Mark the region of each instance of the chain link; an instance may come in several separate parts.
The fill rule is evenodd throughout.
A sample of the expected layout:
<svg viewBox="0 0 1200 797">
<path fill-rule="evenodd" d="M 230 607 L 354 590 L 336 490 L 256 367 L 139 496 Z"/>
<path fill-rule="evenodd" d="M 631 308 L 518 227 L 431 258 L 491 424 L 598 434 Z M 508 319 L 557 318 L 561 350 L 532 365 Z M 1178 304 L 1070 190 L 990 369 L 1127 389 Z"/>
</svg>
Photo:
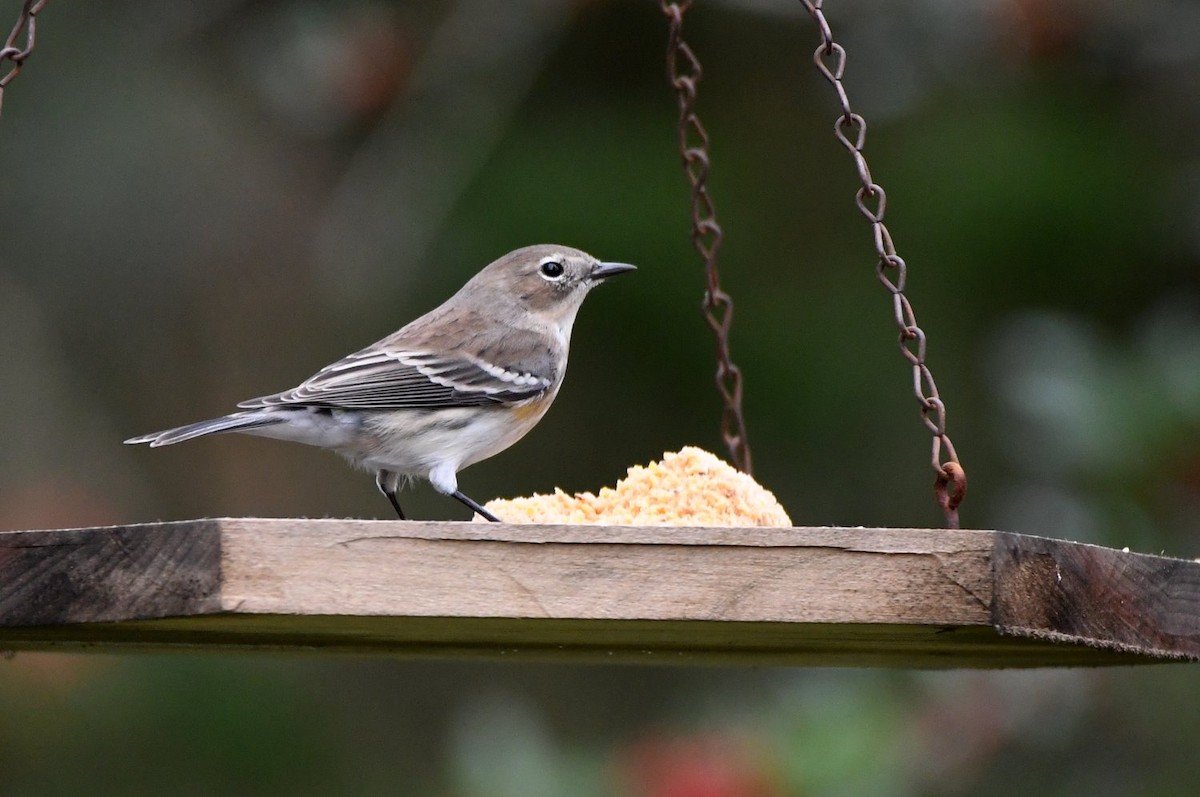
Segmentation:
<svg viewBox="0 0 1200 797">
<path fill-rule="evenodd" d="M 36 27 L 36 16 L 44 7 L 49 0 L 25 0 L 17 21 L 4 43 L 4 47 L 0 51 L 0 69 L 2 69 L 4 60 L 10 62 L 9 68 L 0 78 L 0 111 L 2 111 L 5 88 L 20 72 L 24 62 L 34 50 Z M 17 42 L 23 32 L 25 37 L 23 46 L 18 46 Z"/>
<path fill-rule="evenodd" d="M 723 234 L 717 222 L 714 204 L 708 192 L 707 183 L 710 167 L 709 138 L 694 109 L 698 83 L 702 76 L 702 65 L 682 36 L 683 16 L 693 2 L 670 3 L 660 0 L 660 7 L 668 20 L 669 34 L 666 60 L 668 78 L 677 95 L 679 110 L 677 130 L 679 150 L 686 175 L 692 189 L 692 243 L 704 262 L 706 286 L 702 307 L 705 319 L 716 340 L 716 384 L 724 405 L 721 423 L 721 433 L 734 464 L 743 472 L 752 473 L 751 455 L 742 407 L 743 389 L 742 373 L 732 360 L 729 339 L 733 316 L 733 300 L 720 286 L 716 261 Z"/>
<path fill-rule="evenodd" d="M 856 206 L 872 227 L 874 246 L 879 259 L 876 268 L 877 278 L 892 296 L 894 317 L 899 333 L 900 352 L 912 366 L 913 392 L 921 406 L 921 419 L 932 435 L 932 465 L 936 473 L 935 496 L 944 513 L 948 528 L 959 528 L 958 507 L 965 496 L 967 479 L 946 429 L 946 409 L 926 360 L 926 334 L 917 324 L 914 310 L 905 294 L 907 265 L 897 253 L 890 232 L 883 222 L 886 209 L 886 192 L 873 179 L 863 152 L 867 126 L 863 117 L 853 112 L 842 80 L 846 61 L 846 50 L 835 42 L 828 22 L 822 10 L 823 0 L 800 0 L 817 25 L 821 42 L 812 56 L 816 67 L 837 93 L 841 113 L 834 125 L 834 134 L 853 160 L 860 184 L 855 196 Z"/>
</svg>

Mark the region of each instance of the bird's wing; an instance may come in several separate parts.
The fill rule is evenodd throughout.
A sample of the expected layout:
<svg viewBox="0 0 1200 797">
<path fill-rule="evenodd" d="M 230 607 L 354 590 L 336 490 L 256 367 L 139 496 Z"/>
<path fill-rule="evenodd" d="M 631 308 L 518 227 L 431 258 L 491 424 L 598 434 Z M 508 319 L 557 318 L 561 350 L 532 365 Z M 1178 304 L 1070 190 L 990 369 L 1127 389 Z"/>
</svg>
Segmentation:
<svg viewBox="0 0 1200 797">
<path fill-rule="evenodd" d="M 375 410 L 464 407 L 517 402 L 533 398 L 547 391 L 553 385 L 553 375 L 495 365 L 460 352 L 445 354 L 415 351 L 387 351 L 367 349 L 328 366 L 297 387 L 287 391 L 242 402 L 237 406 L 248 409 L 283 406 L 307 406 Z"/>
</svg>

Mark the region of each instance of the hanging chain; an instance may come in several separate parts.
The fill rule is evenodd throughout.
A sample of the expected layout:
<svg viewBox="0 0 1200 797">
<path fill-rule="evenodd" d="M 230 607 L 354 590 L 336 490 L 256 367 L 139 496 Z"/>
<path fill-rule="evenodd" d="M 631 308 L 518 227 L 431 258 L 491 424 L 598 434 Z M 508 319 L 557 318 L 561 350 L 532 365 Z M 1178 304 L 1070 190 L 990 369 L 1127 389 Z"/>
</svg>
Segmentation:
<svg viewBox="0 0 1200 797">
<path fill-rule="evenodd" d="M 0 110 L 2 110 L 5 88 L 20 72 L 24 62 L 33 51 L 35 42 L 36 16 L 44 7 L 49 0 L 25 0 L 17 21 L 0 51 L 0 69 L 2 69 L 4 60 L 12 63 L 7 72 L 0 76 Z M 25 34 L 24 46 L 17 46 L 17 41 L 23 33 Z"/>
<path fill-rule="evenodd" d="M 883 188 L 873 181 L 863 153 L 867 125 L 863 117 L 853 112 L 842 80 L 847 52 L 834 40 L 829 24 L 822 10 L 823 0 L 800 0 L 818 26 L 821 42 L 812 56 L 816 67 L 836 91 L 842 112 L 834 124 L 834 134 L 852 157 L 861 185 L 854 200 L 859 210 L 872 226 L 874 245 L 879 258 L 876 268 L 877 277 L 892 297 L 901 353 L 912 366 L 914 394 L 921 406 L 921 419 L 932 434 L 932 466 L 936 473 L 935 494 L 949 528 L 958 528 L 958 507 L 966 493 L 967 479 L 951 440 L 946 431 L 946 410 L 926 361 L 926 335 L 917 324 L 913 309 L 905 293 L 907 269 L 905 261 L 898 256 L 889 231 L 883 222 L 886 206 L 886 195 Z"/>
<path fill-rule="evenodd" d="M 733 315 L 733 300 L 720 286 L 716 258 L 723 236 L 707 186 L 710 163 L 708 135 L 694 110 L 698 82 L 702 75 L 702 65 L 682 37 L 683 16 L 693 2 L 671 3 L 660 0 L 660 6 L 670 25 L 666 60 L 668 78 L 677 95 L 679 108 L 678 126 L 678 144 L 683 166 L 692 190 L 692 243 L 704 262 L 706 286 L 702 307 L 706 322 L 715 335 L 717 363 L 715 381 L 724 404 L 721 425 L 721 434 L 736 467 L 747 474 L 752 472 L 751 456 L 742 407 L 743 389 L 742 373 L 732 360 L 729 339 Z"/>
</svg>

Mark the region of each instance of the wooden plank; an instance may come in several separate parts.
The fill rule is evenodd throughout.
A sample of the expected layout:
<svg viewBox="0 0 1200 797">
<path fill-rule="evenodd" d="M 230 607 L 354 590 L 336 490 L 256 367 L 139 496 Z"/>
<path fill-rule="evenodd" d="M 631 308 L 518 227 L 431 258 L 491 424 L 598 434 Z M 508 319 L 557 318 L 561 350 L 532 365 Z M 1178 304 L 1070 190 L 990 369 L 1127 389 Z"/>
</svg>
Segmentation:
<svg viewBox="0 0 1200 797">
<path fill-rule="evenodd" d="M 997 575 L 993 622 L 1004 633 L 1032 638 L 1081 644 L 1164 657 L 1196 658 L 1200 653 L 1200 564 L 1194 561 L 1138 554 L 1091 545 L 1063 543 L 1042 538 L 1003 533 L 996 536 L 994 559 Z"/>
<path fill-rule="evenodd" d="M 249 613 L 272 613 L 602 619 L 930 623 L 940 625 L 990 622 L 987 561 L 993 543 L 990 535 L 909 531 L 902 539 L 865 530 L 796 529 L 770 530 L 611 528 L 588 526 L 501 526 L 474 524 L 326 521 L 274 534 L 263 533 L 262 521 L 231 521 L 227 527 L 224 581 L 226 607 Z"/>
<path fill-rule="evenodd" d="M 345 520 L 223 519 L 92 529 L 0 533 L 0 649 L 100 648 L 110 650 L 178 648 L 319 650 L 560 660 L 941 667 L 1014 667 L 1118 664 L 1200 658 L 1200 564 L 990 531 L 835 528 L 759 529 L 557 526 Z"/>
<path fill-rule="evenodd" d="M 194 521 L 190 523 L 45 531 L 0 532 L 0 625 L 66 624 L 183 615 L 219 609 L 221 537 L 219 521 Z"/>
</svg>

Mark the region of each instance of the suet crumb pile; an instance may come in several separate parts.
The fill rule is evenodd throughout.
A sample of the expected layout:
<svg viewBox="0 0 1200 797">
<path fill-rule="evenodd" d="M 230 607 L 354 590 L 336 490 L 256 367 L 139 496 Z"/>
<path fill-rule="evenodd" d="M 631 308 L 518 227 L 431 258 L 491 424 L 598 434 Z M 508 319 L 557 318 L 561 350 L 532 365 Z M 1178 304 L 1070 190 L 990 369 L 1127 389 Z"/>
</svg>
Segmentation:
<svg viewBox="0 0 1200 797">
<path fill-rule="evenodd" d="M 485 507 L 503 521 L 513 523 L 681 526 L 760 526 L 791 527 L 791 521 L 773 494 L 746 475 L 705 450 L 689 445 L 678 452 L 666 452 L 661 461 L 629 468 L 627 476 L 612 488 L 604 487 L 596 494 L 587 492 L 570 495 L 557 488 L 553 494 L 491 500 Z"/>
</svg>

